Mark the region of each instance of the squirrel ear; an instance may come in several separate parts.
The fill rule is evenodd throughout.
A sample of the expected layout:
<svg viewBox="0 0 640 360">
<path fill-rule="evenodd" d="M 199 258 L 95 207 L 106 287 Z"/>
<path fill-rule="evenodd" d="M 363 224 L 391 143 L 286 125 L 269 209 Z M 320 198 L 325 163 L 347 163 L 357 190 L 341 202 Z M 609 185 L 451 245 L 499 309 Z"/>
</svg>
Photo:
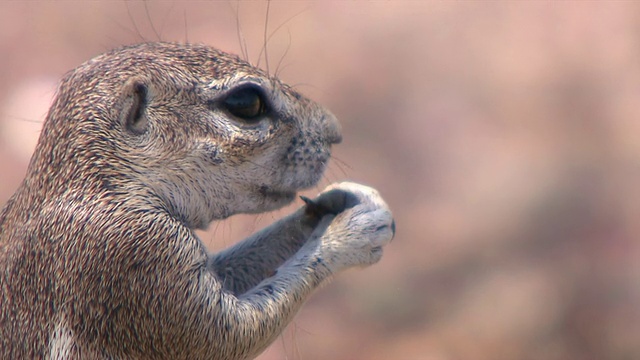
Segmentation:
<svg viewBox="0 0 640 360">
<path fill-rule="evenodd" d="M 136 135 L 140 135 L 146 131 L 148 124 L 145 111 L 148 101 L 148 88 L 145 83 L 138 79 L 130 80 L 124 87 L 123 95 L 123 104 L 120 117 L 122 122 L 127 130 Z"/>
</svg>

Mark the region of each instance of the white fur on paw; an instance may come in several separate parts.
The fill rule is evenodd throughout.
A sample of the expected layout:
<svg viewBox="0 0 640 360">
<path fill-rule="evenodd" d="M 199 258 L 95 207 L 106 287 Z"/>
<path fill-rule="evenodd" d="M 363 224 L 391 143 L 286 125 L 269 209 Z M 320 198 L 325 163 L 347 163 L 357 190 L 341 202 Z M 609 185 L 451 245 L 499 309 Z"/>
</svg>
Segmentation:
<svg viewBox="0 0 640 360">
<path fill-rule="evenodd" d="M 393 225 L 393 218 L 391 212 L 386 209 L 379 209 L 366 214 L 373 220 L 366 232 L 371 234 L 369 241 L 372 247 L 381 247 L 387 245 L 392 240 L 393 234 L 392 223 Z"/>
<path fill-rule="evenodd" d="M 336 271 L 353 266 L 367 266 L 378 262 L 382 255 L 382 250 L 392 239 L 394 235 L 394 222 L 392 214 L 386 203 L 375 189 L 363 185 L 352 183 L 339 183 L 331 186 L 324 191 L 329 191 L 337 189 L 344 191 L 357 198 L 357 204 L 344 210 L 333 218 L 325 232 L 320 236 L 322 256 Z"/>
</svg>

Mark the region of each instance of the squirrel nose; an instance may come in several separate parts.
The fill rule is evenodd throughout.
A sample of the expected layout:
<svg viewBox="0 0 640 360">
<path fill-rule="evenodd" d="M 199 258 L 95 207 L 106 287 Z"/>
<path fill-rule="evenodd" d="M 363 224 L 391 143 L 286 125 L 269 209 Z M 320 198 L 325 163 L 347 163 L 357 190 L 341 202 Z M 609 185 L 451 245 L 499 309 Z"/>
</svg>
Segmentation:
<svg viewBox="0 0 640 360">
<path fill-rule="evenodd" d="M 325 114 L 323 114 L 322 120 L 323 124 L 326 142 L 331 145 L 335 144 L 339 144 L 342 140 L 341 127 L 337 119 L 334 115 L 329 112 L 325 110 Z"/>
</svg>

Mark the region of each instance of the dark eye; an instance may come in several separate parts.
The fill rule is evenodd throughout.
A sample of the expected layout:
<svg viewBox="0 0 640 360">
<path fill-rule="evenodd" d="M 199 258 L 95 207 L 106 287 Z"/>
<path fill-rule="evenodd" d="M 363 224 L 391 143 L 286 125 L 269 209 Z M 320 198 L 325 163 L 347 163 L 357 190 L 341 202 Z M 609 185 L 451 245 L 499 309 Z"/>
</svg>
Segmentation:
<svg viewBox="0 0 640 360">
<path fill-rule="evenodd" d="M 240 89 L 230 94 L 224 99 L 223 103 L 227 110 L 233 115 L 244 120 L 255 120 L 265 114 L 267 111 L 266 103 L 260 91 L 251 87 Z"/>
</svg>

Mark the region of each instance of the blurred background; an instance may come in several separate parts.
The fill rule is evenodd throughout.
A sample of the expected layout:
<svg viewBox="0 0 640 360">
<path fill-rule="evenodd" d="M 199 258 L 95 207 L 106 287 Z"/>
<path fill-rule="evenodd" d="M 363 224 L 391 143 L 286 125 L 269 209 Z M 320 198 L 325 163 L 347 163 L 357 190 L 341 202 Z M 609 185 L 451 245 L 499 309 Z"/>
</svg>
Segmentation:
<svg viewBox="0 0 640 360">
<path fill-rule="evenodd" d="M 21 181 L 58 80 L 66 72 L 99 53 L 121 45 L 154 40 L 206 43 L 239 54 L 246 47 L 249 59 L 261 65 L 301 91 L 331 109 L 343 123 L 344 136 L 323 184 L 308 193 L 313 195 L 332 182 L 349 178 L 378 188 L 394 210 L 398 233 L 379 264 L 365 270 L 351 270 L 315 294 L 290 326 L 259 359 L 548 359 L 640 359 L 640 154 L 640 3 L 390 2 L 272 2 L 268 11 L 267 51 L 263 51 L 267 7 L 265 2 L 73 2 L 0 2 L 0 204 L 4 204 Z M 255 216 L 238 216 L 214 225 L 200 236 L 212 250 L 222 249 L 292 210 L 292 206 L 279 212 Z"/>
</svg>

